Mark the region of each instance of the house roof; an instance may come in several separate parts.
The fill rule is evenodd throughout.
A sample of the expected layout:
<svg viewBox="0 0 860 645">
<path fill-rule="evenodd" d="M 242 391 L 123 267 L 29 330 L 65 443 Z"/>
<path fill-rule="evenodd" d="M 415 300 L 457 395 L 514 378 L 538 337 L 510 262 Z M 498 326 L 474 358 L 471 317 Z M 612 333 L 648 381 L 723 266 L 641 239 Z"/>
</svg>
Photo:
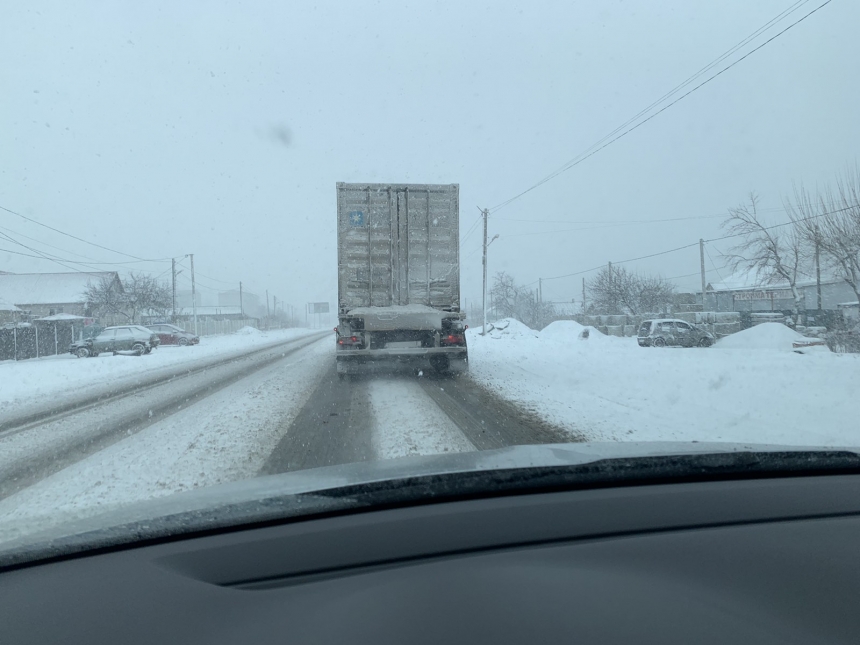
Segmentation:
<svg viewBox="0 0 860 645">
<path fill-rule="evenodd" d="M 706 290 L 710 292 L 741 291 L 752 290 L 756 289 L 761 290 L 775 290 L 790 289 L 789 283 L 785 281 L 771 282 L 767 282 L 760 279 L 754 271 L 746 273 L 740 273 L 732 275 L 718 282 L 712 282 L 707 285 Z M 816 279 L 802 279 L 797 281 L 797 287 L 803 287 L 810 286 L 816 284 Z M 831 277 L 822 276 L 821 284 L 832 284 L 842 282 L 840 279 Z"/>
<path fill-rule="evenodd" d="M 4 301 L 4 300 L 0 299 L 0 311 L 13 312 L 17 311 L 21 311 L 21 309 L 10 303 Z"/>
<path fill-rule="evenodd" d="M 37 319 L 43 321 L 57 322 L 68 321 L 73 321 L 86 320 L 87 318 L 83 316 L 76 315 L 64 313 L 49 316 Z"/>
<path fill-rule="evenodd" d="M 198 317 L 213 316 L 241 315 L 242 309 L 238 306 L 199 306 L 196 307 L 196 313 Z M 179 317 L 191 317 L 195 311 L 190 307 L 178 307 L 175 314 Z M 151 310 L 143 312 L 143 316 L 154 317 L 158 317 L 162 315 Z M 246 312 L 245 318 L 255 318 Z"/>
<path fill-rule="evenodd" d="M 111 280 L 118 279 L 118 274 L 114 272 L 74 272 L 67 273 L 0 274 L 0 300 L 17 305 L 42 305 L 76 303 L 84 303 L 84 292 L 89 282 L 95 283 L 104 278 Z"/>
</svg>

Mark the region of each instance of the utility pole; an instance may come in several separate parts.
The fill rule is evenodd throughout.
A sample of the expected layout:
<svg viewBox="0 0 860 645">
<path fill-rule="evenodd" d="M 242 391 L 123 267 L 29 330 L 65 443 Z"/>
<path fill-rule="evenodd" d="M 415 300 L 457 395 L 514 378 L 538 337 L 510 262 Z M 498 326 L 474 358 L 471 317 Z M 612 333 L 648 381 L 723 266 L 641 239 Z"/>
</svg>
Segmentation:
<svg viewBox="0 0 860 645">
<path fill-rule="evenodd" d="M 817 311 L 820 312 L 822 308 L 821 274 L 820 267 L 820 242 L 818 232 L 816 229 L 815 244 L 815 256 L 816 276 L 817 298 Z M 820 322 L 816 322 L 816 324 L 820 324 Z"/>
<path fill-rule="evenodd" d="M 172 268 L 172 317 L 171 322 L 176 323 L 176 267 L 175 258 L 171 258 Z"/>
<path fill-rule="evenodd" d="M 198 328 L 196 306 L 196 292 L 194 268 L 194 254 L 190 254 L 190 267 L 191 273 L 192 295 L 192 306 L 194 330 L 195 335 L 198 335 Z"/>
<path fill-rule="evenodd" d="M 487 317 L 487 245 L 488 247 L 487 239 L 488 209 L 484 208 L 482 212 L 483 214 L 483 296 L 482 300 L 483 316 L 483 322 L 482 335 L 486 335 Z"/>
<path fill-rule="evenodd" d="M 268 290 L 266 290 L 266 296 L 267 314 L 267 318 L 269 318 L 271 314 L 270 315 L 269 302 L 269 297 Z"/>
<path fill-rule="evenodd" d="M 543 304 L 542 293 L 542 278 L 539 278 L 539 296 L 538 301 L 539 299 L 539 304 Z"/>
<path fill-rule="evenodd" d="M 243 286 L 241 280 L 239 283 L 240 309 L 240 314 L 244 319 L 243 297 Z"/>
<path fill-rule="evenodd" d="M 277 316 L 277 297 L 273 295 L 273 309 L 276 316 Z"/>
<path fill-rule="evenodd" d="M 584 315 L 586 308 L 586 280 L 584 276 L 582 279 L 582 302 L 581 309 L 582 307 L 582 312 Z"/>
<path fill-rule="evenodd" d="M 702 299 L 702 309 L 703 315 L 706 310 L 705 294 L 706 288 L 706 276 L 705 272 L 704 249 L 704 240 L 700 238 L 699 242 L 700 250 L 700 263 L 701 277 Z"/>
</svg>

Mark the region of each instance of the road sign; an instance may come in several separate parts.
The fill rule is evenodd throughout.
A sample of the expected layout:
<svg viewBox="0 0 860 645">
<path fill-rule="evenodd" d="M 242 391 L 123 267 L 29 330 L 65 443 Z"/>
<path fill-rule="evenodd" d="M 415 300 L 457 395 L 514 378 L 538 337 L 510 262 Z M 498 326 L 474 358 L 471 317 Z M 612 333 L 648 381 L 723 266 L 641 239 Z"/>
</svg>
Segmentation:
<svg viewBox="0 0 860 645">
<path fill-rule="evenodd" d="M 320 303 L 308 303 L 308 312 L 312 314 L 325 314 L 329 313 L 329 303 L 325 302 Z"/>
</svg>

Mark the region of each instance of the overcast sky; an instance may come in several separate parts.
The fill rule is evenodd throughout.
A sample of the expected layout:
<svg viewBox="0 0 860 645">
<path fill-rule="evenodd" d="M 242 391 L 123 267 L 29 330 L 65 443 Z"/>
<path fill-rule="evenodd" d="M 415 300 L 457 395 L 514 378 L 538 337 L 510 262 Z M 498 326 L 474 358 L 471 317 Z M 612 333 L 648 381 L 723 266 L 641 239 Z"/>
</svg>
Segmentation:
<svg viewBox="0 0 860 645">
<path fill-rule="evenodd" d="M 201 288 L 213 292 L 239 283 L 262 295 L 265 289 L 292 304 L 336 299 L 335 182 L 460 183 L 462 236 L 479 218 L 478 206 L 491 208 L 548 175 L 792 4 L 793 0 L 660 1 L 397 2 L 232 2 L 36 2 L 3 3 L 0 34 L 0 205 L 98 244 L 146 259 L 194 254 Z M 776 209 L 795 183 L 820 184 L 856 162 L 860 134 L 858 70 L 860 2 L 836 0 L 687 98 L 606 149 L 491 216 L 490 274 L 505 269 L 521 284 L 669 249 L 720 235 L 720 216 L 755 189 L 765 208 Z M 0 210 L 0 231 L 34 248 L 79 261 L 115 262 L 126 258 L 74 241 Z M 672 277 L 699 271 L 698 247 L 630 264 L 631 268 Z M 463 297 L 473 301 L 480 297 L 480 229 L 462 242 Z M 0 271 L 66 271 L 61 266 L 0 251 Z M 581 276 L 544 282 L 544 299 L 580 300 Z M 107 267 L 169 273 L 168 262 Z M 824 2 L 811 0 L 768 35 Z M 695 289 L 700 280 L 695 276 L 677 279 L 680 289 Z M 717 268 L 725 242 L 707 246 Z M 6 239 L 0 248 L 30 253 Z M 669 223 L 654 220 L 697 216 L 702 218 Z M 641 224 L 605 226 L 617 220 L 638 220 Z M 708 259 L 709 280 L 718 275 Z"/>
</svg>

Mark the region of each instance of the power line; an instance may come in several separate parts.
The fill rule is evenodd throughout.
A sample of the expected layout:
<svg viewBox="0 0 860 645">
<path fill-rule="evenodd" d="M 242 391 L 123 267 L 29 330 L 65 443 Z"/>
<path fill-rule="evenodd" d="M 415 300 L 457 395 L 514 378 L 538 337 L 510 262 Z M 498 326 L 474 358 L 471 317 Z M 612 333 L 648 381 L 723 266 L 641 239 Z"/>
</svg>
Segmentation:
<svg viewBox="0 0 860 645">
<path fill-rule="evenodd" d="M 652 103 L 584 151 L 582 155 L 588 152 L 652 109 L 685 87 L 734 53 L 770 27 L 795 11 L 810 0 L 799 0 L 772 19 L 707 65 Z"/>
<path fill-rule="evenodd" d="M 84 239 L 60 230 L 43 223 L 10 209 L 0 205 L 0 209 L 43 227 L 73 239 L 117 254 L 126 256 L 136 260 L 148 262 L 157 262 L 170 261 L 171 258 L 147 259 L 122 252 Z"/>
<path fill-rule="evenodd" d="M 73 261 L 68 261 L 33 248 L 16 240 L 7 234 L 0 231 L 0 237 L 1 237 L 36 254 L 43 259 L 53 262 L 73 271 L 84 273 L 91 273 L 69 265 L 65 262 L 73 263 Z M 74 264 L 79 264 L 96 272 L 100 271 L 96 268 L 79 262 L 74 262 Z"/>
<path fill-rule="evenodd" d="M 765 227 L 761 227 L 761 230 L 770 230 L 781 227 L 796 224 L 800 222 L 806 221 L 851 210 L 856 206 L 849 206 L 835 210 L 823 212 L 815 215 Z M 622 264 L 660 256 L 686 249 L 698 246 L 698 242 L 689 244 L 671 249 L 638 257 L 619 261 L 611 261 L 615 265 Z M 546 278 L 541 278 L 546 281 L 558 279 L 580 275 L 598 270 L 606 266 L 604 263 L 593 268 L 568 274 Z M 705 244 L 743 236 L 747 233 L 737 233 L 710 239 L 704 240 Z"/>
<path fill-rule="evenodd" d="M 494 221 L 520 222 L 527 223 L 548 223 L 571 224 L 587 224 L 628 225 L 683 221 L 709 219 L 725 218 L 727 214 L 704 215 L 656 219 L 646 220 L 542 220 L 513 218 L 493 217 Z M 784 211 L 784 207 L 773 207 L 775 208 L 757 209 L 761 212 L 771 212 Z"/>
<path fill-rule="evenodd" d="M 719 270 L 716 266 L 713 260 L 710 255 L 709 251 L 707 247 L 703 245 L 703 247 L 707 256 L 718 276 L 721 280 L 724 280 Z"/>
<path fill-rule="evenodd" d="M 595 148 L 595 144 L 554 172 L 525 190 L 493 207 L 489 211 L 496 211 L 502 208 L 579 164 L 648 122 L 660 114 L 738 64 L 821 9 L 833 0 L 826 0 L 825 2 L 806 14 L 736 60 L 635 125 L 623 131 L 607 141 L 612 134 L 607 135 L 601 140 L 606 142 Z M 621 126 L 612 132 L 617 132 L 625 126 Z"/>
<path fill-rule="evenodd" d="M 482 216 L 479 216 L 470 229 L 469 229 L 460 242 L 460 246 L 462 246 L 474 231 L 482 220 Z"/>
<path fill-rule="evenodd" d="M 61 251 L 68 254 L 83 258 L 89 261 L 88 263 L 70 259 L 62 258 L 63 261 L 73 264 L 79 264 L 83 266 L 98 265 L 103 265 L 121 267 L 125 268 L 126 265 L 144 263 L 149 263 L 149 260 L 137 260 L 113 262 L 104 262 L 95 260 L 88 256 L 55 246 L 6 227 L 0 227 L 0 230 L 7 231 L 19 237 L 30 240 L 44 246 Z M 5 237 L 17 244 L 21 243 L 11 239 L 7 234 Z M 43 256 L 30 256 L 33 257 L 41 257 L 45 259 Z"/>
</svg>

